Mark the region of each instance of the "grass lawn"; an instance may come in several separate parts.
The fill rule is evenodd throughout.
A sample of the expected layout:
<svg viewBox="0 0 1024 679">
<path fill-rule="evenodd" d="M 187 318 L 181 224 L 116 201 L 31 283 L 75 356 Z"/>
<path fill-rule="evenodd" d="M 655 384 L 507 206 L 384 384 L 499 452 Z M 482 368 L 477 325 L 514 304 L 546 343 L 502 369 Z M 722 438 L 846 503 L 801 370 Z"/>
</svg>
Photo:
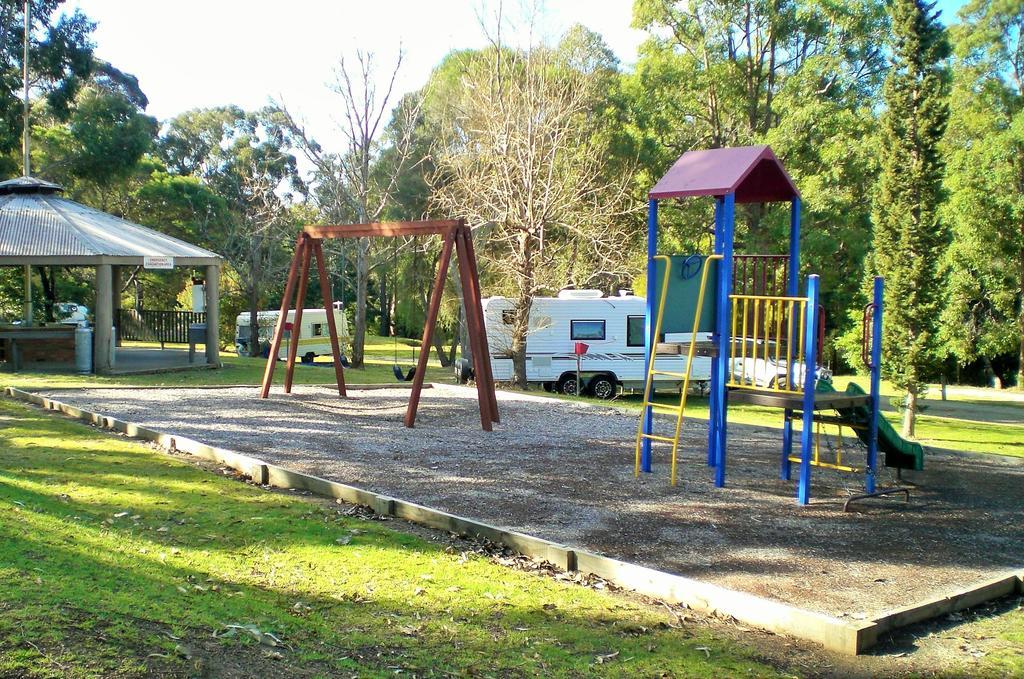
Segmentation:
<svg viewBox="0 0 1024 679">
<path fill-rule="evenodd" d="M 232 351 L 221 352 L 222 370 L 203 370 L 109 377 L 23 371 L 0 376 L 0 385 L 28 389 L 116 385 L 161 386 L 182 386 L 248 384 L 261 384 L 267 359 L 240 357 Z M 367 336 L 364 368 L 345 370 L 346 383 L 355 384 L 396 383 L 392 369 L 394 362 L 394 341 L 390 338 Z M 318 357 L 316 366 L 296 364 L 295 380 L 296 384 L 320 384 L 333 383 L 335 379 L 330 357 Z M 414 364 L 414 356 L 418 356 L 418 340 L 399 339 L 398 362 L 405 372 Z M 454 381 L 452 370 L 440 366 L 432 351 L 426 377 L 428 381 Z M 282 384 L 284 379 L 284 362 L 280 362 L 275 371 L 274 384 Z M 152 347 L 159 348 L 159 343 L 132 342 L 129 346 Z M 174 349 L 187 348 L 187 345 L 166 345 Z"/>
<path fill-rule="evenodd" d="M 391 676 L 408 673 L 562 676 L 700 676 L 775 675 L 775 669 L 756 660 L 754 650 L 713 636 L 708 629 L 613 594 L 504 567 L 485 557 L 389 528 L 391 524 L 352 517 L 344 506 L 261 490 L 181 462 L 134 442 L 100 433 L 83 425 L 4 400 L 0 402 L 0 676 L 66 677 L 205 676 Z"/>
<path fill-rule="evenodd" d="M 1001 393 L 988 389 L 959 388 L 949 393 L 949 400 L 944 402 L 939 399 L 939 387 L 935 385 L 922 402 L 924 408 L 917 419 L 917 439 L 926 446 L 959 451 L 996 454 L 1024 457 L 1024 400 L 1017 398 L 1015 393 L 1003 393 L 1004 401 L 997 401 Z M 729 407 L 729 422 L 782 429 L 782 412 L 777 409 L 743 404 Z M 687 417 L 707 420 L 709 416 L 708 398 L 691 395 L 687 399 Z M 890 385 L 883 383 L 883 415 L 899 430 L 901 426 L 901 415 L 889 404 L 889 397 L 896 396 Z M 616 405 L 634 409 L 639 412 L 642 399 L 641 394 L 624 394 L 615 401 Z M 837 376 L 833 381 L 837 389 L 843 390 L 849 381 L 857 381 L 867 388 L 866 377 Z M 658 402 L 674 405 L 680 403 L 678 394 L 657 395 Z M 829 435 L 837 434 L 837 428 L 825 424 L 823 432 Z M 559 398 L 577 398 L 558 395 L 549 395 Z M 843 431 L 848 436 L 852 435 L 848 429 Z"/>
</svg>

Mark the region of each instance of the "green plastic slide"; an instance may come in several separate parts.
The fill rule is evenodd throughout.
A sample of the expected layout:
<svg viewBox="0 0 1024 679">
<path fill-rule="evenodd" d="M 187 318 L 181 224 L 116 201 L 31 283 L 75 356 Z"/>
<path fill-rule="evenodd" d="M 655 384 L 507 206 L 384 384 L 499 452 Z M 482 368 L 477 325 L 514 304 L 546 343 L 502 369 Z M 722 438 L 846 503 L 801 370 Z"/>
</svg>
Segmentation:
<svg viewBox="0 0 1024 679">
<path fill-rule="evenodd" d="M 924 448 L 920 443 L 908 441 L 900 436 L 885 417 L 879 417 L 878 426 L 878 449 L 884 456 L 884 466 L 918 471 L 923 470 L 924 460 Z M 840 418 L 849 424 L 863 443 L 868 444 L 869 431 L 864 427 L 870 423 L 871 411 L 866 405 L 837 409 Z M 844 392 L 848 395 L 863 395 L 867 393 L 856 383 L 850 382 Z M 830 382 L 819 381 L 815 390 L 826 393 L 837 391 Z"/>
</svg>

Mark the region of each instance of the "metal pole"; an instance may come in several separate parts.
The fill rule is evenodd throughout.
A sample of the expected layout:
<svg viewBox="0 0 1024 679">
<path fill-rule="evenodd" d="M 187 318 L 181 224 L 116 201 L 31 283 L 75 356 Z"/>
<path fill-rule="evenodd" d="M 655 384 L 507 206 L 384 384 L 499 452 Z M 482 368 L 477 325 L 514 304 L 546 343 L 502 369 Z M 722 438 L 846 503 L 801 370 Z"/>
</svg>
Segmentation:
<svg viewBox="0 0 1024 679">
<path fill-rule="evenodd" d="M 794 197 L 791 202 L 790 235 L 787 284 L 786 295 L 792 298 L 798 296 L 799 278 L 800 234 L 800 219 L 801 201 L 799 197 Z M 791 472 L 789 459 L 791 455 L 793 433 L 792 424 L 793 410 L 785 409 L 784 416 L 782 458 L 780 462 L 780 478 L 784 480 L 790 480 Z M 787 363 L 787 384 L 791 386 L 794 382 L 794 371 L 793 360 L 789 359 Z M 790 323 L 793 329 L 791 335 L 788 339 L 790 347 L 795 346 L 798 340 L 797 335 L 797 323 Z M 789 314 L 793 313 L 792 305 Z"/>
<path fill-rule="evenodd" d="M 884 278 L 875 276 L 874 281 L 873 297 L 874 309 L 872 321 L 872 341 L 870 374 L 871 418 L 869 424 L 869 434 L 866 487 L 868 493 L 875 493 L 878 441 L 878 425 L 880 414 L 880 372 L 881 366 Z"/>
<path fill-rule="evenodd" d="M 709 388 L 709 417 L 707 459 L 707 465 L 711 467 L 715 466 L 717 458 L 717 417 L 719 398 L 719 383 L 717 371 L 719 358 L 716 356 L 712 358 L 712 365 Z M 714 210 L 714 237 L 713 254 L 721 254 L 723 245 L 722 218 L 724 213 L 721 198 L 716 198 Z M 719 300 L 719 292 L 717 288 L 714 293 L 715 321 L 711 340 L 715 341 L 718 332 L 717 319 L 720 312 L 718 308 Z M 719 267 L 719 277 L 723 272 Z"/>
<path fill-rule="evenodd" d="M 30 176 L 30 132 L 29 115 L 30 111 L 29 98 L 29 45 L 31 21 L 31 0 L 25 0 L 24 9 L 23 66 L 23 172 L 24 176 Z"/>
<path fill-rule="evenodd" d="M 733 252 L 735 221 L 735 193 L 729 193 L 724 196 L 722 202 L 722 234 L 721 253 L 723 258 L 720 264 L 716 327 L 718 350 L 717 363 L 713 371 L 717 374 L 717 411 L 715 424 L 717 437 L 715 467 L 715 487 L 724 487 L 725 479 L 727 436 L 727 417 L 728 397 L 726 386 L 728 381 L 726 371 L 730 351 L 731 341 L 729 324 L 730 316 L 730 298 L 732 282 Z"/>
<path fill-rule="evenodd" d="M 816 379 L 817 348 L 816 343 L 816 328 L 819 298 L 819 276 L 810 275 L 807 284 L 807 298 L 805 332 L 805 352 L 802 415 L 803 429 L 801 433 L 801 463 L 798 488 L 798 500 L 801 505 L 808 505 L 810 497 L 811 459 L 813 444 L 813 425 Z"/>
<path fill-rule="evenodd" d="M 658 206 L 657 199 L 650 199 L 648 211 L 647 258 L 646 310 L 645 323 L 645 345 L 644 349 L 645 363 L 645 375 L 651 371 L 652 363 L 656 357 L 656 347 L 659 338 L 654 337 L 656 321 L 656 309 L 654 300 L 656 295 L 656 271 L 654 258 L 657 252 Z M 651 439 L 645 437 L 642 441 L 640 470 L 650 473 L 652 468 Z M 643 433 L 650 435 L 653 430 L 653 410 L 650 406 L 646 406 L 643 415 Z"/>
</svg>

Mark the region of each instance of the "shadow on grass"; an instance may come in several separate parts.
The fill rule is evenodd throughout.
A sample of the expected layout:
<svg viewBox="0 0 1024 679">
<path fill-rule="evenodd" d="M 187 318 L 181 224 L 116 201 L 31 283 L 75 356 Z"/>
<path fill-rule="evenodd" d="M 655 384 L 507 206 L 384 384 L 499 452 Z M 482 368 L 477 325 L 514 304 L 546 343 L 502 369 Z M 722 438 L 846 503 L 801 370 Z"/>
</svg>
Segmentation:
<svg viewBox="0 0 1024 679">
<path fill-rule="evenodd" d="M 338 669 L 362 669 L 383 673 L 396 669 L 472 672 L 484 667 L 511 674 L 586 674 L 601 656 L 607 674 L 770 671 L 750 661 L 747 652 L 713 639 L 703 630 L 679 631 L 666 626 L 667 617 L 592 591 L 510 571 L 483 559 L 447 553 L 441 546 L 368 522 L 345 517 L 328 507 L 263 492 L 222 479 L 80 426 L 23 412 L 0 438 L 0 591 L 11 608 L 0 612 L 9 630 L 13 621 L 27 628 L 60 625 L 60 610 L 73 609 L 107 625 L 123 616 L 168 626 L 186 641 L 227 632 L 226 624 L 252 625 L 283 640 L 280 652 L 294 662 L 314 657 Z M 53 444 L 24 446 L 19 441 L 44 434 Z M 218 643 L 252 641 L 243 631 Z M 117 463 L 117 473 L 99 471 Z M 9 416 L 16 408 L 0 406 Z"/>
</svg>

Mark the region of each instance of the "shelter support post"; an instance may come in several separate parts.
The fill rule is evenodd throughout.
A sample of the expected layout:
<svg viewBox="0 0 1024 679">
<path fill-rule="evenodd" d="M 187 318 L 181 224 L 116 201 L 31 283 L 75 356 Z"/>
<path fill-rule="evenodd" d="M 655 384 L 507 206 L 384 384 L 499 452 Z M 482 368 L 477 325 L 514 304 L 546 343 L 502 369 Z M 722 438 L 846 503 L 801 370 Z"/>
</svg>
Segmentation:
<svg viewBox="0 0 1024 679">
<path fill-rule="evenodd" d="M 652 362 L 656 360 L 656 349 L 659 338 L 655 337 L 656 311 L 655 305 L 656 283 L 654 259 L 657 254 L 658 232 L 658 201 L 650 198 L 648 209 L 647 266 L 645 325 L 645 375 L 651 372 Z M 652 471 L 652 440 L 646 437 L 642 437 L 640 470 L 648 473 Z M 648 405 L 644 407 L 642 433 L 648 435 L 653 434 L 653 408 Z"/>
<path fill-rule="evenodd" d="M 218 365 L 220 341 L 219 334 L 220 324 L 219 315 L 219 287 L 220 269 L 219 265 L 207 265 L 205 269 L 205 282 L 206 336 L 205 352 L 207 364 Z"/>
<path fill-rule="evenodd" d="M 112 299 L 113 280 L 112 275 L 112 266 L 108 264 L 101 264 L 96 267 L 95 276 L 95 321 L 93 355 L 94 370 L 98 373 L 109 372 L 112 368 L 110 359 L 111 351 L 113 318 Z"/>
<path fill-rule="evenodd" d="M 33 321 L 32 281 L 32 269 L 31 265 L 24 265 L 24 291 L 22 317 L 26 325 L 32 325 Z"/>
<path fill-rule="evenodd" d="M 726 387 L 728 380 L 727 370 L 730 353 L 731 338 L 729 324 L 730 316 L 733 258 L 733 247 L 735 219 L 735 193 L 727 193 L 721 200 L 722 215 L 721 222 L 722 241 L 716 244 L 716 254 L 722 254 L 718 280 L 718 297 L 715 339 L 718 345 L 718 350 L 713 367 L 713 375 L 717 383 L 716 412 L 711 413 L 715 424 L 715 487 L 723 487 L 725 482 L 727 443 L 727 420 L 728 394 Z"/>
<path fill-rule="evenodd" d="M 808 276 L 805 333 L 805 359 L 804 363 L 801 446 L 801 463 L 798 487 L 798 501 L 802 506 L 810 502 L 810 492 L 813 446 L 814 407 L 817 367 L 817 324 L 819 297 L 819 277 L 815 275 Z"/>
<path fill-rule="evenodd" d="M 120 324 L 121 295 L 122 277 L 122 267 L 115 264 L 112 268 L 112 289 L 111 291 L 113 324 L 116 330 L 113 339 L 116 347 L 122 346 L 122 334 Z"/>
</svg>

